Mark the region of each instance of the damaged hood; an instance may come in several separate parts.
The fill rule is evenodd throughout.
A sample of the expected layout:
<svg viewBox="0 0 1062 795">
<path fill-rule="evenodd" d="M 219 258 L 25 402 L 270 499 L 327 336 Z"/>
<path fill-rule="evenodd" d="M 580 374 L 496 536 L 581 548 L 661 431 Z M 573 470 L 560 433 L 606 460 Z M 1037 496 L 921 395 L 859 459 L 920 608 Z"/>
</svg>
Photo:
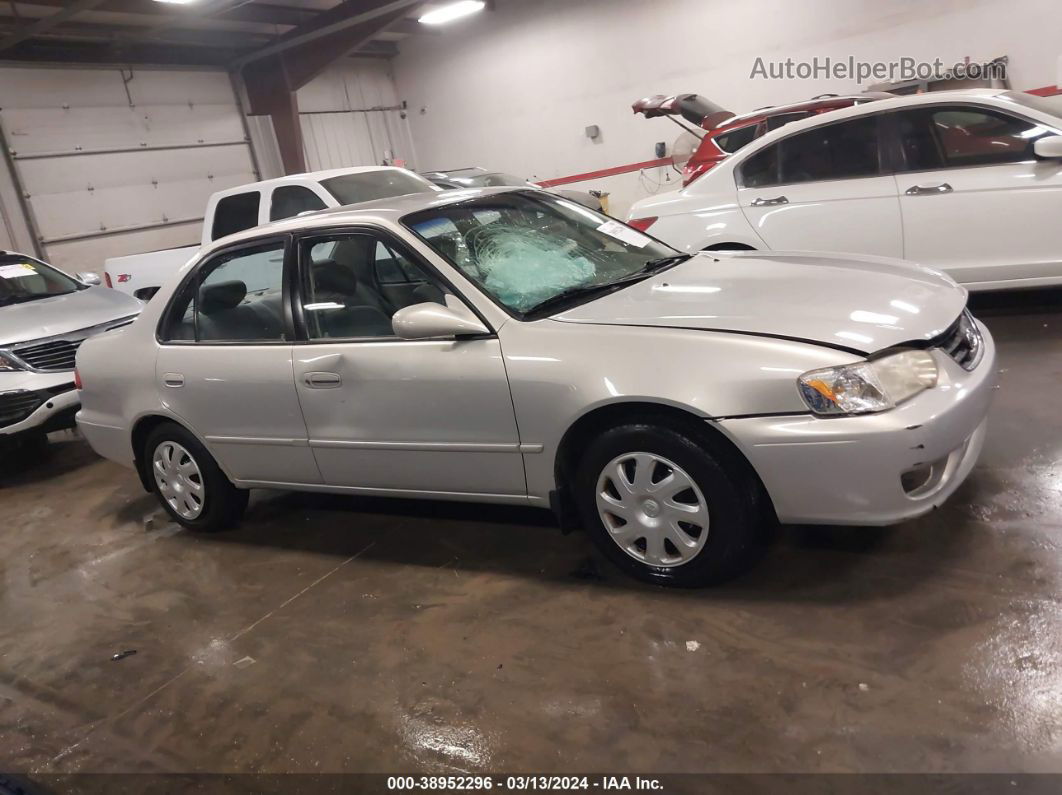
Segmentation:
<svg viewBox="0 0 1062 795">
<path fill-rule="evenodd" d="M 61 335 L 139 314 L 143 304 L 133 297 L 107 287 L 90 287 L 69 293 L 40 298 L 22 303 L 0 306 L 0 346 L 31 340 Z"/>
<path fill-rule="evenodd" d="M 666 327 L 732 332 L 808 341 L 865 354 L 910 341 L 931 339 L 949 328 L 966 305 L 967 291 L 940 273 L 898 260 L 850 255 L 758 252 L 705 252 L 655 276 L 554 316 L 557 322 Z"/>
</svg>

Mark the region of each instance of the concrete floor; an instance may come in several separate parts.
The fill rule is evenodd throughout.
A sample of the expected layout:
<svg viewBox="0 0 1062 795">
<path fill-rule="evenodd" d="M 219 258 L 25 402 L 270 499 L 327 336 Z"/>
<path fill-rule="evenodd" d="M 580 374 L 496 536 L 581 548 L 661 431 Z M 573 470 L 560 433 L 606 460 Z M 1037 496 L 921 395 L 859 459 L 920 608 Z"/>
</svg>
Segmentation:
<svg viewBox="0 0 1062 795">
<path fill-rule="evenodd" d="M 673 593 L 628 581 L 596 557 L 584 535 L 561 536 L 544 513 L 490 507 L 265 493 L 256 496 L 241 529 L 211 537 L 193 536 L 164 521 L 132 473 L 99 459 L 76 438 L 60 436 L 48 458 L 32 467 L 10 461 L 0 486 L 0 758 L 7 770 L 34 772 L 169 771 L 323 772 L 328 771 L 1061 771 L 1062 757 L 1062 292 L 1042 292 L 978 300 L 978 311 L 997 337 L 1002 381 L 982 462 L 958 494 L 935 514 L 891 529 L 787 528 L 756 570 L 724 588 Z M 116 662 L 110 656 L 128 648 L 138 653 Z"/>
</svg>

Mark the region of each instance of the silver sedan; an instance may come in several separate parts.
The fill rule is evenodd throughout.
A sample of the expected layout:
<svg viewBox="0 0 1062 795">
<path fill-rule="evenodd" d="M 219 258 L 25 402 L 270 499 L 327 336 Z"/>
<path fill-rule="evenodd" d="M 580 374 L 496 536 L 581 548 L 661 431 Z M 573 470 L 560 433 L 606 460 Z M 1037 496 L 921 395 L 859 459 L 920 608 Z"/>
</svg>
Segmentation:
<svg viewBox="0 0 1062 795">
<path fill-rule="evenodd" d="M 994 347 L 987 330 L 967 312 L 965 290 L 938 272 L 891 260 L 786 253 L 714 252 L 690 256 L 590 209 L 541 191 L 484 189 L 397 198 L 283 221 L 217 241 L 162 289 L 131 327 L 86 342 L 78 352 L 82 432 L 100 454 L 134 468 L 174 520 L 192 529 L 215 530 L 238 520 L 253 487 L 534 505 L 555 510 L 565 524 L 580 524 L 616 564 L 640 578 L 665 584 L 698 585 L 723 578 L 742 566 L 762 529 L 771 522 L 885 524 L 919 515 L 942 503 L 968 475 L 980 452 L 992 390 Z"/>
</svg>

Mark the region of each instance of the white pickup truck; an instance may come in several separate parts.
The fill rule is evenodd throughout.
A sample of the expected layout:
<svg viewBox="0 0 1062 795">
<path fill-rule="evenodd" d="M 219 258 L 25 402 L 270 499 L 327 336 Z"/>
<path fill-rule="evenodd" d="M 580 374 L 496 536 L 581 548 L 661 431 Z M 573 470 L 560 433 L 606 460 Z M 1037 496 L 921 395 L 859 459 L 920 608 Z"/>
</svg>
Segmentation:
<svg viewBox="0 0 1062 795">
<path fill-rule="evenodd" d="M 240 186 L 215 193 L 208 199 L 200 243 L 204 246 L 221 237 L 266 223 L 313 211 L 406 194 L 443 190 L 422 177 L 404 168 L 384 167 L 354 167 L 297 174 Z M 201 246 L 190 246 L 106 259 L 104 266 L 105 285 L 147 301 L 168 277 L 196 255 Z"/>
</svg>

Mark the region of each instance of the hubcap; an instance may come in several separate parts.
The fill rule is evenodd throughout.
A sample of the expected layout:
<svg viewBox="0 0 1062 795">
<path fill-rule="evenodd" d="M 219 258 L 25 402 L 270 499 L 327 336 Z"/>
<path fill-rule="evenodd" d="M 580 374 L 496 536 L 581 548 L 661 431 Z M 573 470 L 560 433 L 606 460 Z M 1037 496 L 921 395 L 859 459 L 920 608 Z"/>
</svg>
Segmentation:
<svg viewBox="0 0 1062 795">
<path fill-rule="evenodd" d="M 693 479 L 682 469 L 667 459 L 652 453 L 634 452 L 618 456 L 605 466 L 598 478 L 596 500 L 600 518 L 613 541 L 626 553 L 640 562 L 659 567 L 672 567 L 688 563 L 703 549 L 709 530 L 709 515 L 706 500 Z"/>
<path fill-rule="evenodd" d="M 204 506 L 205 488 L 200 470 L 195 460 L 187 450 L 176 442 L 168 441 L 162 443 L 156 448 L 153 459 L 154 478 L 163 499 L 182 519 L 193 520 L 201 514 Z"/>
</svg>

